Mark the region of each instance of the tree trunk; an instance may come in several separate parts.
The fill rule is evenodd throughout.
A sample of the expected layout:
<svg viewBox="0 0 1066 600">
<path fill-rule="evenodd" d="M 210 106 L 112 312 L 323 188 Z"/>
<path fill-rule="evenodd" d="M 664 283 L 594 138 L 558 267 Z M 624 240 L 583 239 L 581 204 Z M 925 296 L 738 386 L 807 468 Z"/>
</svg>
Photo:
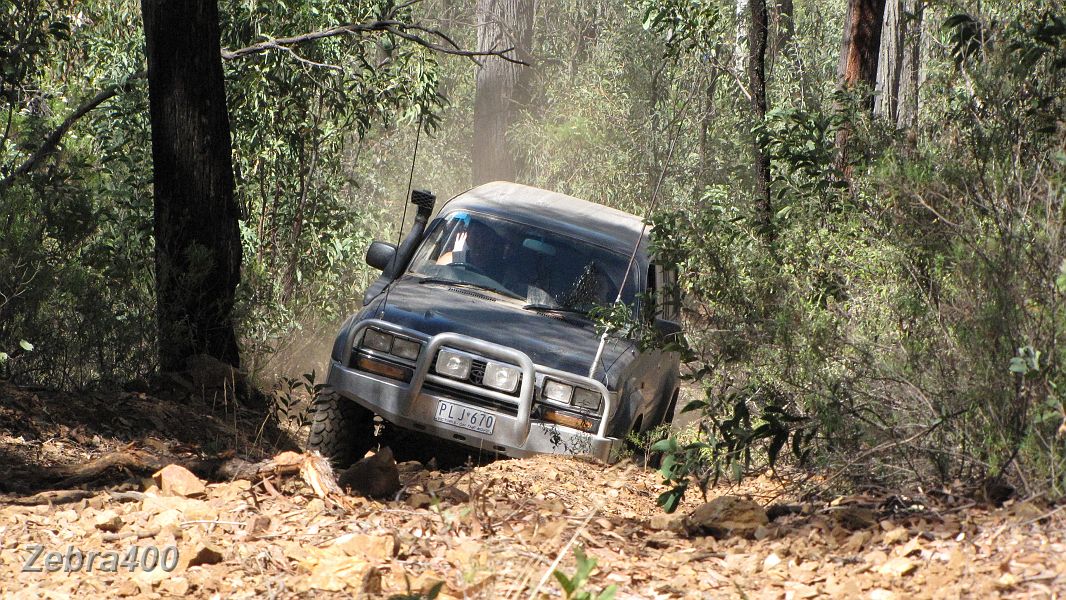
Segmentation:
<svg viewBox="0 0 1066 600">
<path fill-rule="evenodd" d="M 896 124 L 898 128 L 912 128 L 915 124 L 919 106 L 919 90 L 923 78 L 921 57 L 925 39 L 923 31 L 923 20 L 924 4 L 918 0 L 905 0 L 901 11 L 902 27 L 900 60 L 901 64 L 897 103 Z"/>
<path fill-rule="evenodd" d="M 894 123 L 897 116 L 899 92 L 901 80 L 903 39 L 904 31 L 900 16 L 905 0 L 888 0 L 885 9 L 874 97 L 873 115 Z"/>
<path fill-rule="evenodd" d="M 886 0 L 849 0 L 845 19 L 838 73 L 840 88 L 851 89 L 862 86 L 866 110 L 874 111 L 874 99 L 873 90 L 876 84 L 883 18 L 885 11 Z M 837 155 L 836 166 L 850 186 L 852 175 L 852 168 L 848 154 L 848 147 L 851 130 L 846 123 L 837 133 L 836 138 Z"/>
<path fill-rule="evenodd" d="M 749 57 L 749 37 L 751 26 L 751 8 L 749 0 L 735 0 L 734 4 L 736 20 L 736 28 L 734 42 L 734 49 L 733 56 L 735 69 L 738 74 L 744 72 L 747 65 L 744 64 L 745 57 Z"/>
<path fill-rule="evenodd" d="M 154 181 L 155 257 L 160 369 L 164 371 L 183 370 L 187 357 L 203 353 L 238 367 L 239 355 L 232 317 L 235 290 L 240 278 L 241 246 L 238 228 L 239 211 L 235 201 L 230 134 L 221 61 L 217 0 L 141 0 L 147 53 Z"/>
<path fill-rule="evenodd" d="M 767 52 L 768 56 L 766 68 L 766 73 L 772 73 L 779 57 L 795 33 L 794 20 L 794 0 L 777 0 L 773 5 L 773 10 L 770 16 L 770 30 L 774 33 L 769 39 Z"/>
<path fill-rule="evenodd" d="M 768 22 L 766 0 L 749 0 L 751 19 L 749 42 L 749 75 L 752 109 L 756 123 L 765 120 L 767 109 L 765 62 L 768 34 Z M 756 135 L 753 142 L 755 174 L 756 209 L 762 226 L 768 237 L 772 237 L 772 223 L 773 211 L 769 186 L 770 182 L 770 162 L 762 143 Z"/>
<path fill-rule="evenodd" d="M 849 0 L 845 21 L 840 59 L 838 69 L 838 76 L 842 87 L 853 87 L 857 85 L 866 85 L 869 94 L 873 89 L 876 82 L 883 18 L 885 11 L 886 0 Z M 872 94 L 869 95 L 869 108 L 873 109 Z"/>
<path fill-rule="evenodd" d="M 508 62 L 498 57 L 484 57 L 477 73 L 475 98 L 472 158 L 472 178 L 474 185 L 495 180 L 513 180 L 517 178 L 516 153 L 506 137 L 519 109 L 529 102 L 528 79 L 530 70 L 521 65 Z M 478 0 L 476 10 L 478 29 L 478 47 L 479 51 L 500 50 L 514 47 L 519 58 L 528 59 L 531 53 L 533 9 L 532 0 Z"/>
<path fill-rule="evenodd" d="M 920 61 L 922 41 L 922 17 L 923 5 L 915 0 L 889 0 L 886 7 L 877 75 L 874 105 L 874 114 L 890 121 L 898 128 L 907 128 L 912 125 L 918 106 L 918 91 L 920 80 Z"/>
</svg>

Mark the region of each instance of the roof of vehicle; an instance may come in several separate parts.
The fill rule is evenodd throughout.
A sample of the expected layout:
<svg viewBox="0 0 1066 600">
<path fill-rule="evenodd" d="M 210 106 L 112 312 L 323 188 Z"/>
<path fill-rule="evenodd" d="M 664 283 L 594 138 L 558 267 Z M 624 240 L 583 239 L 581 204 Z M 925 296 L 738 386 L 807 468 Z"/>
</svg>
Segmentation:
<svg viewBox="0 0 1066 600">
<path fill-rule="evenodd" d="M 458 210 L 486 213 L 550 230 L 588 241 L 628 256 L 642 233 L 643 221 L 640 217 L 609 207 L 579 199 L 568 195 L 510 182 L 497 181 L 484 184 L 455 196 L 441 207 L 441 214 Z M 646 249 L 649 227 L 641 241 L 641 247 Z"/>
</svg>

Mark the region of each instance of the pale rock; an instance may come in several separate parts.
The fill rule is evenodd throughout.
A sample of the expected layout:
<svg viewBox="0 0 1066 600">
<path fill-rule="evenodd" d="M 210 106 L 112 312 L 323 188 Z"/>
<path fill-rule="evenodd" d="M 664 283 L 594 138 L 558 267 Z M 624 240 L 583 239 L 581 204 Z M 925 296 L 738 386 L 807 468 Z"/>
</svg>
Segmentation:
<svg viewBox="0 0 1066 600">
<path fill-rule="evenodd" d="M 770 570 L 776 567 L 782 563 L 782 559 L 775 553 L 771 553 L 767 555 L 763 561 L 763 570 Z"/>
<path fill-rule="evenodd" d="M 123 519 L 113 510 L 104 510 L 97 514 L 93 519 L 95 528 L 105 532 L 115 533 L 119 531 L 124 524 Z"/>
<path fill-rule="evenodd" d="M 73 509 L 68 509 L 66 510 L 62 510 L 55 513 L 55 518 L 58 520 L 65 521 L 69 523 L 75 523 L 78 519 L 78 513 Z"/>
<path fill-rule="evenodd" d="M 162 580 L 159 584 L 159 590 L 163 592 L 174 596 L 183 597 L 188 593 L 190 585 L 188 580 L 184 577 L 178 575 L 177 577 L 169 578 Z"/>
<path fill-rule="evenodd" d="M 886 531 L 882 538 L 884 543 L 890 545 L 895 544 L 910 537 L 910 533 L 908 529 L 904 527 L 899 527 Z"/>
<path fill-rule="evenodd" d="M 333 545 L 341 549 L 346 555 L 376 561 L 384 562 L 392 559 L 396 552 L 397 546 L 395 538 L 391 535 L 374 535 L 350 533 L 341 536 L 334 541 Z"/>
<path fill-rule="evenodd" d="M 895 557 L 883 563 L 877 568 L 877 572 L 884 575 L 889 575 L 895 577 L 901 577 L 912 573 L 917 567 L 916 563 L 905 557 Z"/>
<path fill-rule="evenodd" d="M 124 579 L 120 581 L 114 591 L 115 594 L 120 597 L 127 597 L 140 594 L 140 586 L 131 578 L 129 579 Z"/>
<path fill-rule="evenodd" d="M 1006 589 L 1014 587 L 1018 582 L 1018 578 L 1013 574 L 1008 572 L 1003 574 L 996 580 L 996 586 L 1002 589 Z"/>
<path fill-rule="evenodd" d="M 675 515 L 667 514 L 655 514 L 649 521 L 649 527 L 654 530 L 679 530 L 684 519 Z"/>
<path fill-rule="evenodd" d="M 153 479 L 164 495 L 180 496 L 187 497 L 202 496 L 206 494 L 206 486 L 202 480 L 180 465 L 171 464 L 153 474 Z"/>
<path fill-rule="evenodd" d="M 293 466 L 298 466 L 304 461 L 305 455 L 291 451 L 284 451 L 273 458 L 271 461 L 276 467 Z"/>
<path fill-rule="evenodd" d="M 176 528 L 184 521 L 181 511 L 174 509 L 165 509 L 160 512 L 152 516 L 149 521 L 152 527 L 158 528 L 162 531 L 171 528 Z"/>
</svg>

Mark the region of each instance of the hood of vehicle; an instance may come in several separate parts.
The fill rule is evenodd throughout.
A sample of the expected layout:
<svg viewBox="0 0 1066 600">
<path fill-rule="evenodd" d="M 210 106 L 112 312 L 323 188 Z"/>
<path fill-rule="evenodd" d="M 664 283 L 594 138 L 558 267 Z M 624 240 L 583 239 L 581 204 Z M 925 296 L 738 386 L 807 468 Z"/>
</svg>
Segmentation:
<svg viewBox="0 0 1066 600">
<path fill-rule="evenodd" d="M 431 336 L 446 332 L 458 333 L 523 351 L 537 364 L 585 376 L 595 356 L 599 342 L 594 326 L 586 320 L 574 315 L 527 310 L 522 308 L 523 302 L 471 287 L 433 283 L 422 284 L 413 279 L 403 279 L 392 285 L 391 290 L 376 297 L 366 308 L 364 313 Z M 618 374 L 611 372 L 611 365 L 632 346 L 629 342 L 609 338 L 604 351 L 601 368 L 596 370 L 601 382 L 604 366 L 612 376 L 607 384 L 611 389 Z"/>
</svg>

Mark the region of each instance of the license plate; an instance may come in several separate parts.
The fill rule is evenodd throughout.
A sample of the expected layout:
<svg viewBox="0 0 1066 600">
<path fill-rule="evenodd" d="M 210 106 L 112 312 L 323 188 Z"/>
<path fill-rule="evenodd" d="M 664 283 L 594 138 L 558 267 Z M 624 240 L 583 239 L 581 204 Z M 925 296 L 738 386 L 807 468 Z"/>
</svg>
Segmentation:
<svg viewBox="0 0 1066 600">
<path fill-rule="evenodd" d="M 441 400 L 438 404 L 438 408 L 434 417 L 436 421 L 452 425 L 485 434 L 492 434 L 495 423 L 495 415 L 491 413 L 453 402 Z"/>
</svg>

